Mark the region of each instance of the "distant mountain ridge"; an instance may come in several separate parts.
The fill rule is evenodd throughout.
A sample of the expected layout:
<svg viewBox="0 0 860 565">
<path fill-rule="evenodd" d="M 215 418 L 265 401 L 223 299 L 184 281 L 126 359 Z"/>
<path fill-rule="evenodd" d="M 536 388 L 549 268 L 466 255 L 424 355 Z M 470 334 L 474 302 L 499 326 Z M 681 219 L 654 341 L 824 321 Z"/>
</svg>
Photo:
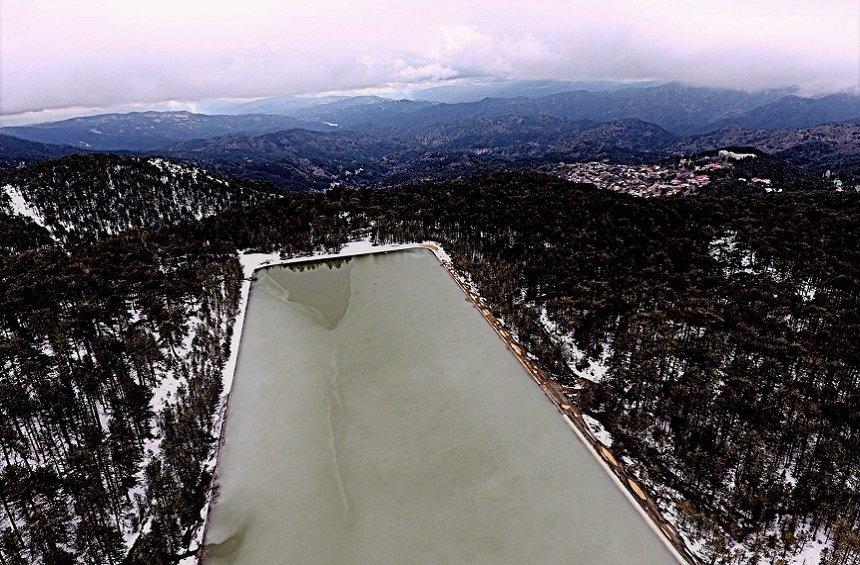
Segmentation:
<svg viewBox="0 0 860 565">
<path fill-rule="evenodd" d="M 444 103 L 421 100 L 396 100 L 373 96 L 334 96 L 315 98 L 276 97 L 249 102 L 234 107 L 235 114 L 213 115 L 184 112 L 149 112 L 92 116 L 30 126 L 6 128 L 0 132 L 43 143 L 64 144 L 98 150 L 154 150 L 184 141 L 235 135 L 256 135 L 296 128 L 326 131 L 382 126 L 408 128 L 437 126 L 474 118 L 491 118 L 505 116 L 535 117 L 544 116 L 574 121 L 611 122 L 630 119 L 653 123 L 676 135 L 701 134 L 735 125 L 751 129 L 803 128 L 860 118 L 860 96 L 850 93 L 840 93 L 819 97 L 801 97 L 786 90 L 751 92 L 693 87 L 671 83 L 657 86 L 641 86 L 599 91 L 580 90 L 554 93 L 538 97 L 488 98 L 470 102 Z M 261 111 L 277 112 L 272 114 L 256 113 Z"/>
<path fill-rule="evenodd" d="M 770 130 L 755 130 L 733 125 L 702 135 L 681 139 L 668 148 L 673 154 L 690 154 L 730 146 L 750 146 L 785 159 L 796 165 L 819 171 L 855 168 L 860 167 L 860 119 L 842 122 L 823 124 L 807 128 Z"/>
<path fill-rule="evenodd" d="M 733 126 L 716 133 L 689 137 L 679 137 L 654 124 L 632 119 L 604 122 L 567 120 L 543 116 L 509 116 L 477 117 L 434 126 L 404 128 L 379 126 L 358 131 L 316 132 L 293 130 L 257 136 L 235 136 L 179 143 L 160 153 L 171 158 L 223 173 L 259 179 L 287 188 L 319 189 L 338 184 L 363 187 L 396 184 L 417 179 L 434 180 L 465 177 L 488 171 L 528 169 L 561 163 L 597 161 L 632 164 L 657 163 L 677 156 L 692 155 L 727 147 L 743 147 L 774 154 L 773 158 L 761 159 L 755 166 L 767 162 L 768 177 L 781 178 L 780 168 L 784 168 L 792 183 L 802 181 L 816 187 L 822 173 L 834 164 L 854 162 L 860 128 L 855 122 L 822 126 L 805 130 L 752 131 Z M 810 167 L 811 171 L 794 171 L 799 164 Z"/>
<path fill-rule="evenodd" d="M 63 144 L 93 150 L 130 150 L 145 151 L 192 139 L 241 134 L 251 135 L 301 127 L 308 129 L 332 129 L 326 126 L 300 120 L 288 116 L 252 114 L 239 116 L 198 114 L 183 112 L 135 112 L 124 114 L 107 114 L 77 118 L 42 124 L 4 128 L 0 133 L 43 143 Z"/>
<path fill-rule="evenodd" d="M 452 104 L 415 100 L 392 100 L 375 96 L 330 96 L 317 99 L 275 98 L 239 105 L 255 111 L 272 104 L 282 104 L 287 115 L 262 114 L 208 115 L 184 112 L 111 114 L 2 130 L 8 134 L 67 146 L 29 146 L 0 139 L 2 166 L 11 167 L 86 149 L 164 156 L 193 163 L 215 171 L 246 176 L 293 188 L 323 188 L 337 182 L 358 186 L 459 177 L 490 170 L 527 168 L 561 162 L 606 161 L 614 163 L 652 163 L 670 157 L 735 146 L 753 147 L 815 171 L 847 171 L 852 178 L 860 175 L 858 132 L 860 97 L 849 92 L 808 99 L 783 90 L 748 92 L 691 87 L 672 83 L 601 91 L 562 92 L 539 97 L 495 98 Z"/>
<path fill-rule="evenodd" d="M 537 98 L 557 93 L 586 90 L 595 92 L 620 90 L 627 88 L 643 88 L 661 85 L 661 81 L 624 81 L 602 80 L 576 81 L 549 79 L 500 79 L 488 77 L 483 79 L 457 81 L 446 84 L 417 88 L 411 92 L 412 98 L 447 103 L 473 102 L 488 98 Z"/>
<path fill-rule="evenodd" d="M 676 134 L 700 133 L 725 125 L 729 119 L 744 122 L 746 114 L 758 108 L 772 105 L 768 111 L 776 122 L 794 117 L 797 102 L 820 107 L 819 117 L 812 111 L 802 125 L 849 119 L 860 116 L 849 104 L 858 97 L 846 94 L 818 99 L 798 97 L 792 88 L 751 92 L 688 86 L 674 83 L 656 85 L 638 84 L 630 85 L 552 81 L 510 81 L 471 89 L 454 85 L 436 87 L 442 93 L 433 100 L 422 100 L 423 93 L 434 99 L 434 88 L 415 90 L 416 100 L 387 100 L 378 96 L 324 97 L 318 99 L 274 97 L 240 105 L 235 111 L 242 113 L 248 109 L 264 112 L 283 113 L 299 119 L 335 123 L 342 127 L 373 125 L 423 126 L 468 118 L 507 115 L 531 116 L 544 115 L 575 120 L 615 121 L 623 119 L 636 119 L 654 123 Z M 838 106 L 827 115 L 825 110 L 831 103 Z M 756 114 L 749 119 L 761 121 L 762 117 Z"/>
<path fill-rule="evenodd" d="M 756 107 L 737 117 L 726 119 L 712 124 L 711 129 L 720 129 L 728 125 L 738 125 L 750 129 L 765 129 L 765 130 L 814 127 L 818 125 L 849 120 L 860 120 L 860 96 L 848 93 L 838 93 L 816 98 L 807 98 L 794 95 L 786 96 L 768 104 Z"/>
<path fill-rule="evenodd" d="M 292 111 L 287 115 L 306 122 L 315 123 L 342 128 L 353 128 L 369 124 L 388 125 L 403 125 L 411 122 L 413 117 L 419 115 L 421 111 L 437 105 L 437 103 L 420 100 L 401 99 L 397 100 L 373 96 L 361 96 L 335 100 L 322 104 Z"/>
<path fill-rule="evenodd" d="M 609 159 L 628 161 L 654 160 L 664 157 L 664 153 L 651 149 L 665 146 L 675 141 L 677 137 L 654 124 L 633 120 L 606 123 L 564 120 L 543 116 L 499 116 L 471 118 L 427 127 L 375 127 L 363 130 L 328 132 L 293 130 L 257 136 L 235 136 L 179 143 L 159 153 L 174 159 L 186 161 L 211 170 L 254 178 L 293 188 L 323 188 L 338 182 L 360 186 L 406 182 L 413 178 L 424 179 L 456 178 L 488 170 L 527 167 L 549 161 Z"/>
<path fill-rule="evenodd" d="M 612 121 L 633 119 L 654 123 L 677 135 L 703 133 L 732 124 L 761 129 L 777 129 L 791 127 L 809 127 L 825 123 L 860 118 L 860 98 L 855 94 L 841 93 L 820 97 L 800 97 L 788 90 L 773 90 L 750 92 L 687 86 L 671 83 L 649 87 L 632 87 L 601 91 L 579 90 L 553 93 L 540 97 L 484 98 L 478 101 L 455 103 L 438 103 L 416 100 L 405 100 L 386 103 L 378 98 L 360 98 L 326 104 L 290 113 L 301 120 L 310 118 L 338 123 L 342 127 L 355 127 L 367 124 L 401 126 L 425 126 L 471 118 L 509 115 L 528 116 L 549 116 L 574 120 Z M 346 104 L 349 111 L 342 112 Z"/>
</svg>

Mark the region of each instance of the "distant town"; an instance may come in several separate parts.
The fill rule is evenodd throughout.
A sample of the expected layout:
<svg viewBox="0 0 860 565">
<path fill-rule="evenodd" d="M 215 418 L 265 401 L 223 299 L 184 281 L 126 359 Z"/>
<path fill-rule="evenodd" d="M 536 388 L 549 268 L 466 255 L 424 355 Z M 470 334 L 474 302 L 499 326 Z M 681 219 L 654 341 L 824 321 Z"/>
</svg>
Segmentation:
<svg viewBox="0 0 860 565">
<path fill-rule="evenodd" d="M 652 197 L 696 194 L 709 185 L 718 177 L 723 178 L 733 176 L 738 184 L 765 192 L 782 192 L 783 188 L 776 186 L 772 179 L 753 176 L 739 176 L 735 166 L 737 162 L 758 157 L 753 153 L 742 153 L 726 150 L 721 150 L 709 155 L 681 158 L 673 162 L 658 164 L 615 164 L 604 161 L 597 161 L 577 163 L 560 163 L 549 168 L 549 172 L 571 181 L 592 184 L 600 188 L 641 197 Z M 822 177 L 838 192 L 843 191 L 843 181 L 835 176 L 828 170 Z M 860 192 L 860 186 L 853 186 L 854 190 Z"/>
</svg>

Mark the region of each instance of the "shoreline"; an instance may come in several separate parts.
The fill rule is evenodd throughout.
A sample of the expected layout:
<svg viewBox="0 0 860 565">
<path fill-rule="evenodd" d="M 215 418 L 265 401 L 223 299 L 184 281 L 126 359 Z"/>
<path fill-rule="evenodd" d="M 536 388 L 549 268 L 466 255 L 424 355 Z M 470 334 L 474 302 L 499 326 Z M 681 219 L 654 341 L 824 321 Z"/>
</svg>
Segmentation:
<svg viewBox="0 0 860 565">
<path fill-rule="evenodd" d="M 281 259 L 278 253 L 262 254 L 239 254 L 243 272 L 238 309 L 231 336 L 230 357 L 224 369 L 224 390 L 221 403 L 217 411 L 217 441 L 215 451 L 205 465 L 211 468 L 212 478 L 201 513 L 202 522 L 195 537 L 198 547 L 194 555 L 180 561 L 180 565 L 202 564 L 204 560 L 210 509 L 218 494 L 218 461 L 226 433 L 230 398 L 241 349 L 241 344 L 250 298 L 250 288 L 259 270 L 292 264 L 317 262 L 415 249 L 425 249 L 431 252 L 471 304 L 475 308 L 544 393 L 591 455 L 596 460 L 679 563 L 692 564 L 697 563 L 676 529 L 665 518 L 655 502 L 617 460 L 609 449 L 593 436 L 579 412 L 566 397 L 559 384 L 541 370 L 536 363 L 529 359 L 525 350 L 513 340 L 510 334 L 496 318 L 482 300 L 457 273 L 450 258 L 439 243 L 427 241 L 421 243 L 373 245 L 367 239 L 347 243 L 338 253 L 310 255 Z"/>
</svg>

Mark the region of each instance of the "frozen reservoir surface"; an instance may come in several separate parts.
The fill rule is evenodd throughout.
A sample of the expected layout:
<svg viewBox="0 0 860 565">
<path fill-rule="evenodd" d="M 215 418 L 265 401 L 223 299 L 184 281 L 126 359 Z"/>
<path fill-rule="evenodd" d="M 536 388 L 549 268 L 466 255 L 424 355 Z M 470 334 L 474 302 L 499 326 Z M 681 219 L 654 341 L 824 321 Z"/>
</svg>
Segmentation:
<svg viewBox="0 0 860 565">
<path fill-rule="evenodd" d="M 310 265 L 270 268 L 260 272 L 252 287 L 219 467 L 220 493 L 210 515 L 205 564 L 562 564 L 602 565 L 675 563 L 674 558 L 562 419 L 544 395 L 428 250 L 417 249 Z"/>
</svg>

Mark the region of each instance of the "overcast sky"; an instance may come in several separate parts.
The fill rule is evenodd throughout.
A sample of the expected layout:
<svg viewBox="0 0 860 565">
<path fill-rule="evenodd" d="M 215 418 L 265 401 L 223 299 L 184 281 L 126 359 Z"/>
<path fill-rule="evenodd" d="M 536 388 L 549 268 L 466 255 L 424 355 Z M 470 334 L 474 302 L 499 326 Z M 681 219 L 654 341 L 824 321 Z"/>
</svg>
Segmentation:
<svg viewBox="0 0 860 565">
<path fill-rule="evenodd" d="M 81 1 L 1 0 L 0 5 L 0 114 L 77 106 L 114 106 L 118 104 L 317 92 L 490 75 L 524 78 L 677 80 L 693 84 L 751 89 L 791 86 L 814 92 L 857 87 L 860 64 L 860 3 L 856 0 L 686 0 L 615 0 L 515 1 L 347 0 L 323 1 L 211 0 Z"/>
</svg>

